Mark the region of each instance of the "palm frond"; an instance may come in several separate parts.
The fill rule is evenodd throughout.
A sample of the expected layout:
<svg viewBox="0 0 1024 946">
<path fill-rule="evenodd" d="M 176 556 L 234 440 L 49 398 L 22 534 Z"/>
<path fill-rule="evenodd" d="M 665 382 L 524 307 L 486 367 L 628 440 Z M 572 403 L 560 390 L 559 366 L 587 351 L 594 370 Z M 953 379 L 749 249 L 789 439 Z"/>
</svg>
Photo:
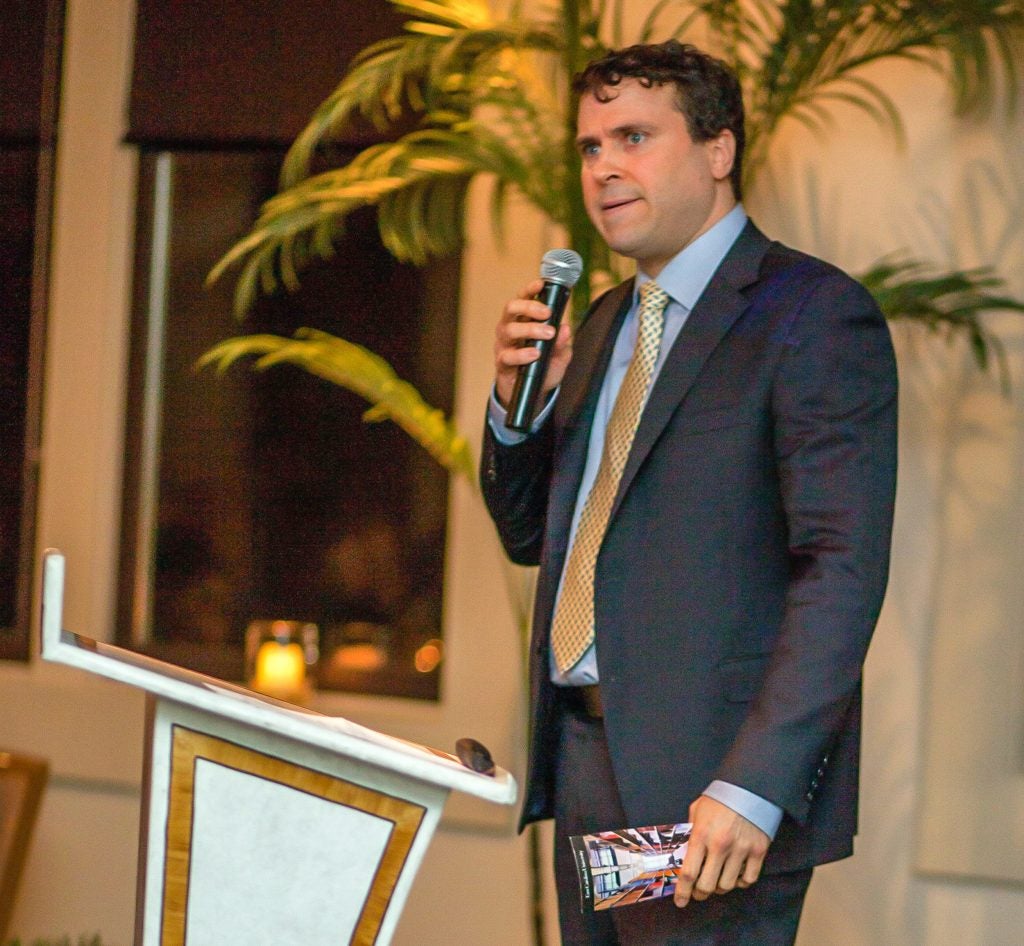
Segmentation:
<svg viewBox="0 0 1024 946">
<path fill-rule="evenodd" d="M 364 50 L 340 84 L 318 107 L 307 125 L 290 147 L 283 164 L 280 178 L 282 188 L 289 187 L 307 175 L 317 146 L 331 132 L 339 128 L 357 114 L 383 131 L 400 118 L 405 110 L 421 111 L 426 107 L 418 90 L 434 58 L 438 44 L 435 38 L 396 37 L 380 41 Z"/>
<path fill-rule="evenodd" d="M 1024 4 L 1019 0 L 835 0 L 793 0 L 776 6 L 765 2 L 739 3 L 734 0 L 701 0 L 696 5 L 719 38 L 723 55 L 735 66 L 744 84 L 748 107 L 748 177 L 763 163 L 771 137 L 784 117 L 796 117 L 823 98 L 846 100 L 898 134 L 902 127 L 890 94 L 862 74 L 863 68 L 881 60 L 894 58 L 925 64 L 946 78 L 959 112 L 982 111 L 991 105 L 997 85 L 1006 91 L 1012 108 L 1024 49 Z"/>
<path fill-rule="evenodd" d="M 659 20 L 664 11 L 671 5 L 675 4 L 678 0 L 658 0 L 652 6 L 640 27 L 637 41 L 640 43 L 646 43 L 651 42 L 657 31 Z"/>
<path fill-rule="evenodd" d="M 622 0 L 563 0 L 526 20 L 517 1 L 505 20 L 492 13 L 487 0 L 388 0 L 410 18 L 405 34 L 368 47 L 289 152 L 282 177 L 293 183 L 265 205 L 253 229 L 213 268 L 210 281 L 237 264 L 236 310 L 243 313 L 257 292 L 296 284 L 299 270 L 314 256 L 328 256 L 349 212 L 361 206 L 376 206 L 382 241 L 395 256 L 419 264 L 459 248 L 466 189 L 476 174 L 493 176 L 493 219 L 500 234 L 507 195 L 516 190 L 569 234 L 570 243 L 583 255 L 586 271 L 572 300 L 576 314 L 588 303 L 590 281 L 613 269 L 615 263 L 584 212 L 573 150 L 569 73 L 605 51 L 604 37 L 622 28 Z M 656 0 L 641 28 L 643 40 L 675 21 L 671 34 L 683 38 L 699 16 L 710 26 L 720 54 L 734 66 L 744 87 L 748 114 L 747 185 L 755 179 L 779 123 L 788 117 L 823 135 L 836 118 L 835 103 L 843 103 L 864 112 L 899 138 L 904 127 L 892 97 L 864 67 L 892 57 L 926 65 L 945 76 L 960 108 L 987 104 L 997 82 L 1014 91 L 1024 44 L 1024 0 Z M 366 149 L 348 166 L 308 178 L 313 152 L 342 124 L 358 113 L 384 127 L 409 111 L 419 116 L 421 128 L 394 141 Z M 966 328 L 980 361 L 994 349 L 969 311 L 937 304 L 913 317 Z M 907 283 L 912 274 L 902 270 L 891 275 Z"/>
<path fill-rule="evenodd" d="M 555 53 L 561 48 L 558 33 L 541 22 L 512 20 L 494 22 L 484 4 L 454 2 L 414 4 L 391 1 L 399 10 L 433 16 L 429 19 L 406 23 L 407 34 L 372 44 L 357 57 L 348 74 L 318 109 L 289 150 L 281 171 L 282 187 L 290 186 L 307 176 L 317 147 L 357 114 L 384 131 L 404 114 L 451 110 L 466 118 L 493 81 L 523 78 L 522 62 L 510 70 L 502 54 L 524 49 Z"/>
<path fill-rule="evenodd" d="M 490 173 L 517 186 L 545 212 L 558 213 L 561 191 L 546 141 L 518 141 L 519 152 L 513 151 L 504 138 L 472 123 L 462 123 L 449 129 L 427 129 L 407 135 L 397 141 L 366 149 L 348 166 L 312 177 L 268 200 L 249 234 L 231 248 L 208 275 L 208 284 L 217 280 L 231 266 L 242 265 L 235 293 L 235 312 L 243 314 L 251 304 L 258 290 L 272 291 L 280 281 L 290 288 L 297 286 L 297 272 L 314 256 L 329 257 L 347 214 L 362 206 L 377 206 L 380 231 L 385 245 L 397 258 L 423 264 L 429 257 L 449 254 L 461 246 L 464 198 L 469 182 L 475 174 Z M 552 177 L 536 175 L 536 168 L 552 164 Z"/>
<path fill-rule="evenodd" d="M 368 422 L 393 421 L 426 450 L 439 463 L 452 473 L 463 474 L 472 484 L 475 476 L 475 465 L 465 439 L 440 410 L 427 404 L 412 385 L 400 378 L 386 361 L 363 347 L 318 330 L 304 328 L 297 331 L 294 338 L 263 334 L 225 339 L 199 358 L 198 367 L 212 366 L 221 373 L 243 358 L 254 357 L 257 371 L 288 363 L 355 393 L 369 402 L 371 406 L 362 416 Z"/>
<path fill-rule="evenodd" d="M 269 199 L 250 233 L 229 250 L 209 274 L 208 282 L 216 281 L 230 265 L 244 263 L 234 298 L 239 315 L 250 305 L 258 288 L 271 291 L 279 280 L 291 289 L 297 282 L 297 272 L 311 256 L 330 256 L 346 215 L 358 207 L 376 204 L 382 241 L 398 258 L 422 265 L 429 257 L 450 254 L 461 245 L 463 203 L 469 180 L 483 172 L 519 190 L 528 200 L 557 222 L 566 219 L 566 169 L 559 159 L 563 133 L 558 106 L 537 93 L 527 94 L 523 87 L 530 71 L 519 71 L 519 83 L 492 81 L 478 97 L 479 120 L 465 120 L 456 112 L 436 112 L 426 117 L 434 125 L 363 151 L 348 166 L 307 179 Z"/>
<path fill-rule="evenodd" d="M 975 360 L 980 368 L 987 369 L 994 358 L 997 364 L 1004 389 L 1008 389 L 1009 377 L 1004 348 L 1000 340 L 985 328 L 981 317 L 986 313 L 1004 311 L 1024 313 L 1024 302 L 1005 294 L 1005 282 L 988 267 L 943 271 L 934 265 L 890 254 L 857 277 L 873 295 L 888 320 L 912 320 L 951 337 L 966 335 Z"/>
</svg>

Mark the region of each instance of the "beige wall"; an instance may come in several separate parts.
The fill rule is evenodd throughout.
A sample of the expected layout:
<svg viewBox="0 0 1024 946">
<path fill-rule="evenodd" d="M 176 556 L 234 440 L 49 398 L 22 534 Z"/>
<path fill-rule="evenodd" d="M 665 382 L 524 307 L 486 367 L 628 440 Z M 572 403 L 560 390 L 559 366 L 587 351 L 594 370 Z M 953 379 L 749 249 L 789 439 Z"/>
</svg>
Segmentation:
<svg viewBox="0 0 1024 946">
<path fill-rule="evenodd" d="M 1024 637 L 1021 633 L 1022 446 L 1024 442 L 1024 333 L 1018 317 L 1000 316 L 989 320 L 1006 345 L 1014 393 L 1004 397 L 995 378 L 977 373 L 962 342 L 953 345 L 916 327 L 894 327 L 901 381 L 899 480 L 890 588 L 866 668 L 861 830 L 854 859 L 819 870 L 810 890 L 800 942 L 804 944 L 1014 944 L 1024 929 L 1024 888 L 982 881 L 1024 864 Z M 952 267 L 992 264 L 1019 298 L 1024 294 L 1020 119 L 956 122 L 942 86 L 924 69 L 889 65 L 872 76 L 894 93 L 908 127 L 905 150 L 853 111 L 836 110 L 837 126 L 823 142 L 799 128 L 787 128 L 751 207 L 777 237 L 856 271 L 895 249 Z"/>
<path fill-rule="evenodd" d="M 1019 641 L 1020 592 L 991 562 L 1018 562 L 1024 504 L 1019 483 L 1024 401 L 1024 336 L 1013 320 L 1001 320 L 1016 384 L 1010 400 L 970 368 L 963 350 L 913 330 L 897 330 L 902 387 L 900 488 L 890 594 L 867 667 L 863 828 L 855 859 L 819 871 L 808 901 L 800 943 L 862 946 L 998 946 L 1017 942 L 1024 925 L 1024 889 L 924 875 L 914 869 L 924 777 L 935 765 L 933 663 L 943 641 L 1010 625 Z M 69 557 L 66 627 L 102 638 L 112 629 L 120 478 L 130 224 L 134 177 L 132 153 L 120 145 L 133 6 L 131 0 L 70 0 L 58 175 L 51 318 L 49 327 L 39 546 L 60 546 Z M 995 262 L 1023 295 L 1021 214 L 1022 138 L 995 123 L 967 127 L 953 122 L 940 90 L 923 72 L 903 67 L 880 75 L 898 94 L 909 124 L 909 148 L 902 154 L 866 121 L 846 112 L 826 143 L 795 129 L 786 135 L 751 209 L 772 234 L 854 269 L 899 246 L 951 263 Z M 48 755 L 54 767 L 11 932 L 25 937 L 98 931 L 115 946 L 131 942 L 142 705 L 135 693 L 37 662 L 0 665 L 0 745 Z M 450 653 L 441 706 L 414 709 L 403 701 L 333 698 L 322 706 L 399 734 L 445 747 L 459 735 L 475 735 L 517 768 L 521 741 L 517 638 L 496 543 L 474 497 L 460 484 L 453 498 L 446 624 Z M 500 813 L 454 804 L 417 881 L 397 938 L 406 944 L 484 943 L 513 946 L 529 941 L 525 850 Z M 540 254 L 559 239 L 528 213 L 518 214 L 508 249 L 494 247 L 480 194 L 473 202 L 461 324 L 458 413 L 463 429 L 475 436 L 488 379 L 491 322 L 501 302 L 533 271 Z M 971 680 L 1005 679 L 1007 660 L 987 645 L 971 667 Z M 1008 194 L 987 200 L 983 226 L 971 216 L 989 180 L 1003 181 Z M 1004 711 L 998 731 L 1017 734 L 1010 770 L 1023 771 L 1019 733 Z M 945 811 L 955 840 L 962 811 Z M 958 553 L 965 536 L 973 542 L 969 559 Z M 993 605 L 982 613 L 973 606 L 979 598 Z"/>
</svg>

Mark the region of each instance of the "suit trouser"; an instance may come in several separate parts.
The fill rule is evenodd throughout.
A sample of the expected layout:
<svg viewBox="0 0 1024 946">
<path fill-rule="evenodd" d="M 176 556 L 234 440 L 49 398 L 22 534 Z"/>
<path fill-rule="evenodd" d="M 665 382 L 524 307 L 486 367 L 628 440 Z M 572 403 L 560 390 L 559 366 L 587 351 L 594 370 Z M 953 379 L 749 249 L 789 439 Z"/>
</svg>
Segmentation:
<svg viewBox="0 0 1024 946">
<path fill-rule="evenodd" d="M 682 909 L 675 907 L 670 898 L 594 913 L 581 913 L 577 875 L 568 839 L 570 835 L 641 825 L 628 825 L 616 787 L 602 721 L 590 718 L 577 709 L 567 709 L 563 714 L 556 771 L 555 836 L 555 875 L 563 946 L 787 946 L 794 941 L 811 870 L 762 876 L 752 887 L 692 902 Z"/>
</svg>

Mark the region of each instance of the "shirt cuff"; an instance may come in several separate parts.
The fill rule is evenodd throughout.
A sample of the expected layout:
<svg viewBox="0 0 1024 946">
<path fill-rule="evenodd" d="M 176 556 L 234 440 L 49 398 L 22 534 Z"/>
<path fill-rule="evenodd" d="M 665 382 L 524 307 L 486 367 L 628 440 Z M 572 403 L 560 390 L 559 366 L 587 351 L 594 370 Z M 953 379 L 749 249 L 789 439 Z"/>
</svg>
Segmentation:
<svg viewBox="0 0 1024 946">
<path fill-rule="evenodd" d="M 782 819 L 783 811 L 780 807 L 758 795 L 734 784 L 719 780 L 714 780 L 703 793 L 703 794 L 725 805 L 755 825 L 773 840 Z"/>
<path fill-rule="evenodd" d="M 523 442 L 529 435 L 538 431 L 544 424 L 553 408 L 557 392 L 557 388 L 549 395 L 543 408 L 537 415 L 532 422 L 529 434 L 511 430 L 505 426 L 507 411 L 500 405 L 493 385 L 488 406 L 488 420 L 495 439 L 504 446 L 514 446 Z"/>
</svg>

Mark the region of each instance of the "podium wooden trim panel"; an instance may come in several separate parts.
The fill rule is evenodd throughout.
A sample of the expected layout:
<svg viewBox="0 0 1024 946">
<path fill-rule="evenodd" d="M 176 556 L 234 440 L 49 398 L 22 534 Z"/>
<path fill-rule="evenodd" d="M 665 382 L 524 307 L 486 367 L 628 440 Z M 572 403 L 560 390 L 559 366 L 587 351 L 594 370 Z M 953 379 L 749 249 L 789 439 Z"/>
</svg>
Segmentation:
<svg viewBox="0 0 1024 946">
<path fill-rule="evenodd" d="M 423 806 L 334 777 L 215 737 L 178 726 L 172 726 L 171 800 L 167 828 L 162 919 L 162 942 L 168 946 L 185 946 L 186 910 L 188 896 L 195 786 L 196 763 L 201 760 L 217 763 L 241 773 L 289 787 L 339 805 L 355 809 L 391 823 L 393 827 L 385 854 L 378 867 L 358 918 L 352 942 L 360 945 L 375 943 L 386 910 L 426 810 Z"/>
</svg>

